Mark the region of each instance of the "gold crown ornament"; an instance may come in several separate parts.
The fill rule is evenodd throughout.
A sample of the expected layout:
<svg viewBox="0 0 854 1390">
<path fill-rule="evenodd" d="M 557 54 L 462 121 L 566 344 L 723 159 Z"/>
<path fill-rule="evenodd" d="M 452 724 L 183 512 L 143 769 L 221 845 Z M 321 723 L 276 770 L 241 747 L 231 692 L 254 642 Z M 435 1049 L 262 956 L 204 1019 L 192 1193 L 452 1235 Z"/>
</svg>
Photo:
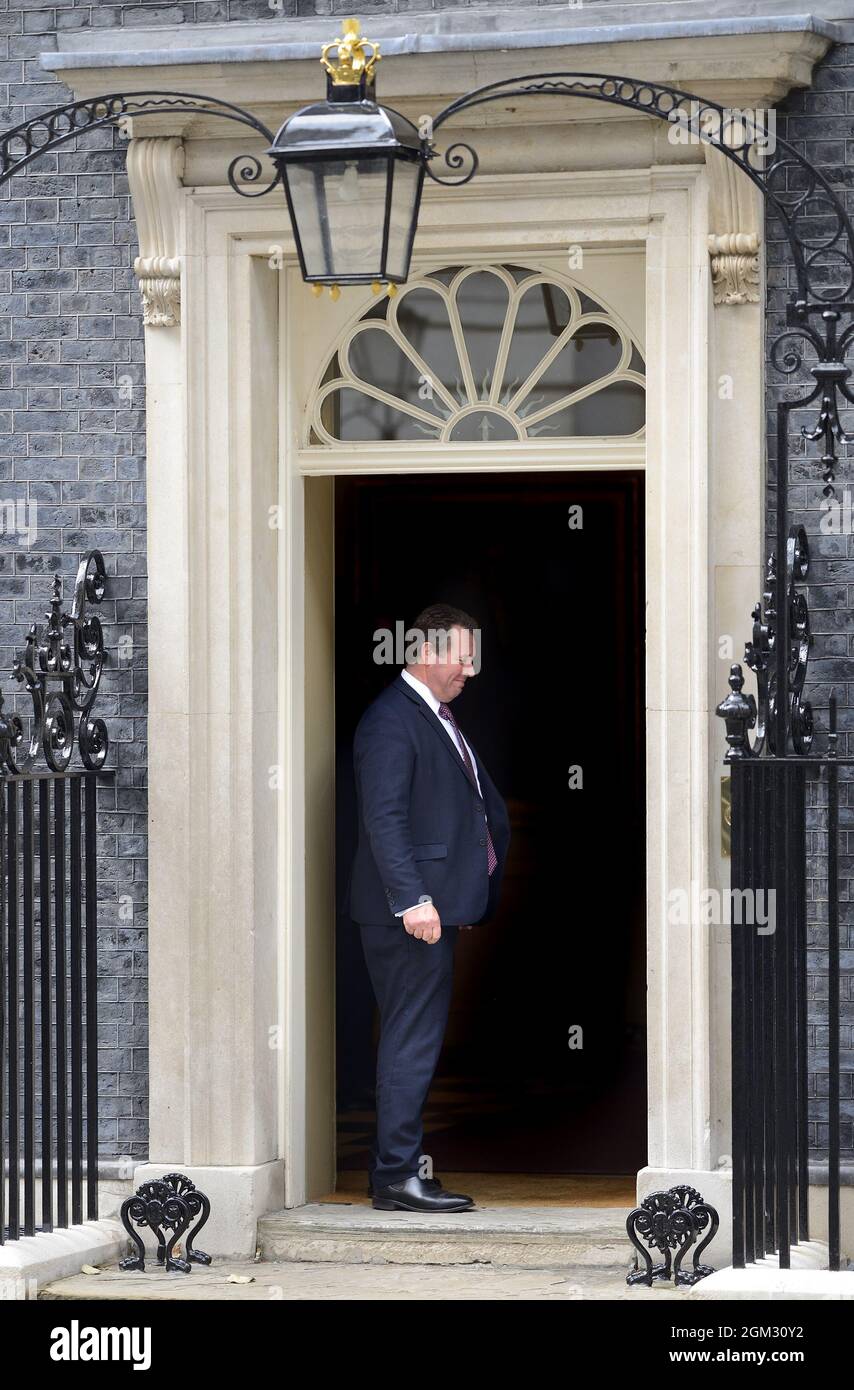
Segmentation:
<svg viewBox="0 0 854 1390">
<path fill-rule="evenodd" d="M 368 84 L 372 82 L 376 65 L 380 60 L 379 45 L 362 37 L 359 19 L 347 19 L 342 24 L 342 36 L 322 46 L 322 55 L 320 59 L 334 85 L 357 86 L 365 79 Z"/>
</svg>

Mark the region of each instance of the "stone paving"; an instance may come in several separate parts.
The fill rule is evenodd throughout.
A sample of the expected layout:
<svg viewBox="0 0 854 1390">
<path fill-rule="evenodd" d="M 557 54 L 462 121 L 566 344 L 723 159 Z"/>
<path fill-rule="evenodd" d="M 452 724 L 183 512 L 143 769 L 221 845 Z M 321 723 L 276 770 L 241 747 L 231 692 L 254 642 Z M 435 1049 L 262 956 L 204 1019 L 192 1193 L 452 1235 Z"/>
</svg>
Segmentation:
<svg viewBox="0 0 854 1390">
<path fill-rule="evenodd" d="M 155 1268 L 144 1273 L 123 1273 L 112 1266 L 97 1275 L 80 1274 L 48 1284 L 39 1294 L 40 1299 L 96 1300 L 244 1301 L 453 1300 L 637 1300 L 685 1298 L 689 1291 L 665 1285 L 628 1287 L 624 1282 L 627 1265 L 541 1269 L 475 1264 L 457 1264 L 445 1266 L 388 1265 L 318 1262 L 217 1261 L 210 1267 L 197 1266 L 191 1274 L 167 1273 Z M 228 1283 L 229 1276 L 248 1277 L 252 1282 Z"/>
<path fill-rule="evenodd" d="M 79 1274 L 54 1281 L 39 1292 L 42 1299 L 95 1300 L 245 1301 L 304 1300 L 637 1300 L 687 1297 L 689 1290 L 658 1282 L 651 1288 L 625 1285 L 632 1258 L 625 1230 L 626 1209 L 615 1206 L 510 1205 L 483 1200 L 471 1211 L 440 1217 L 435 1214 L 374 1211 L 362 1192 L 268 1214 L 259 1221 L 255 1260 L 217 1257 L 211 1266 L 195 1265 L 190 1274 L 160 1271 L 154 1262 L 150 1239 L 145 1273 L 121 1272 L 114 1261 L 97 1274 Z"/>
</svg>

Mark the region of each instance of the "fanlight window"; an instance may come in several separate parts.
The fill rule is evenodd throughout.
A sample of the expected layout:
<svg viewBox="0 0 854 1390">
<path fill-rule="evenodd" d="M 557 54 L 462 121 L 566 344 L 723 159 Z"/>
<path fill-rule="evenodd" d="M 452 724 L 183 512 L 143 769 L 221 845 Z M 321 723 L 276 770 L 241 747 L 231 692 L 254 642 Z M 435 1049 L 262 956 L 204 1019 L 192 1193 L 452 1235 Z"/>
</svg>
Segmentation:
<svg viewBox="0 0 854 1390">
<path fill-rule="evenodd" d="M 438 270 L 408 284 L 395 298 L 383 297 L 346 333 L 328 365 L 313 404 L 309 443 L 429 441 L 487 442 L 583 436 L 634 436 L 643 430 L 645 415 L 645 370 L 640 351 L 616 316 L 568 281 L 511 265 Z"/>
</svg>

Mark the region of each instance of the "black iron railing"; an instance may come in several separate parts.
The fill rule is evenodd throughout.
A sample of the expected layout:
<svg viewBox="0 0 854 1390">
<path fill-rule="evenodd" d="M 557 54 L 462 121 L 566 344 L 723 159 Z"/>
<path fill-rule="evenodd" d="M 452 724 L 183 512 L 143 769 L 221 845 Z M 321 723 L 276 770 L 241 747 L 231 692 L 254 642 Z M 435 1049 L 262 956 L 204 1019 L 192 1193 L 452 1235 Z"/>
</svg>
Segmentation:
<svg viewBox="0 0 854 1390">
<path fill-rule="evenodd" d="M 827 950 L 827 1200 L 828 1269 L 841 1268 L 840 1177 L 840 991 L 842 987 L 839 910 L 839 767 L 854 767 L 854 760 L 837 756 L 837 700 L 830 694 L 827 754 L 813 755 L 811 712 L 799 699 L 804 675 L 795 677 L 793 701 L 804 720 L 800 732 L 795 720 L 794 752 L 775 753 L 774 680 L 768 680 L 769 655 L 773 652 L 773 622 L 763 628 L 756 608 L 753 644 L 748 644 L 746 662 L 757 672 L 760 702 L 744 695 L 742 667 L 731 667 L 730 694 L 717 710 L 726 719 L 731 773 L 731 843 L 733 1263 L 737 1268 L 767 1256 L 776 1256 L 780 1268 L 790 1268 L 792 1247 L 810 1239 L 809 1207 L 811 1130 L 809 1071 L 808 907 L 819 913 L 826 904 Z M 806 656 L 809 645 L 808 619 L 793 582 L 807 573 L 808 555 L 804 532 L 792 527 L 790 551 L 799 562 L 791 567 L 788 595 L 790 630 Z M 826 832 L 826 858 L 808 855 L 807 835 L 811 822 Z M 759 730 L 755 744 L 747 738 L 750 727 Z"/>
<path fill-rule="evenodd" d="M 95 550 L 85 556 L 79 568 L 71 614 L 62 613 L 61 584 L 57 577 L 46 629 L 30 628 L 25 653 L 15 661 L 14 672 L 32 704 L 28 739 L 20 715 L 6 715 L 0 696 L 0 1031 L 0 1242 L 98 1217 L 97 921 L 98 905 L 97 783 L 114 775 L 102 769 L 108 746 L 106 726 L 91 713 L 104 661 L 103 636 L 98 618 L 87 611 L 87 603 L 101 603 L 106 583 L 102 558 Z M 77 745 L 83 766 L 69 767 Z M 42 754 L 47 767 L 36 766 Z"/>
<path fill-rule="evenodd" d="M 740 893 L 747 910 L 761 892 L 766 898 L 760 921 L 732 919 L 733 1182 L 734 1264 L 738 1267 L 776 1252 L 781 1268 L 790 1267 L 792 1246 L 809 1239 L 810 1117 L 807 941 L 807 826 L 811 811 L 826 827 L 827 857 L 808 863 L 816 898 L 827 907 L 827 1196 L 828 1268 L 841 1268 L 840 1193 L 840 1083 L 839 766 L 854 766 L 854 760 L 835 758 L 836 700 L 830 697 L 831 752 L 825 757 L 737 759 L 732 762 L 732 866 L 733 912 Z M 814 881 L 819 866 L 824 881 Z"/>
<path fill-rule="evenodd" d="M 97 1217 L 98 1132 L 97 1037 L 97 772 L 8 776 L 0 788 L 0 832 L 6 889 L 0 943 L 0 1022 L 5 1040 L 5 1064 L 0 1075 L 0 1170 L 5 1182 L 0 1184 L 0 1239 L 12 1239 Z"/>
</svg>

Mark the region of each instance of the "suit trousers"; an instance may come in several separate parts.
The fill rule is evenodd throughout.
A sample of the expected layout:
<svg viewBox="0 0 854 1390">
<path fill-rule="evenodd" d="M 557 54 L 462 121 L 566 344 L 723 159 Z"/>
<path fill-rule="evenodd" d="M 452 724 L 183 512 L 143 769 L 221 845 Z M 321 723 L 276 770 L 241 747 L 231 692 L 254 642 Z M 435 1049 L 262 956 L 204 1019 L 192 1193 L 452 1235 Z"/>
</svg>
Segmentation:
<svg viewBox="0 0 854 1390">
<path fill-rule="evenodd" d="M 459 927 L 443 925 L 439 941 L 431 945 L 410 935 L 401 924 L 360 924 L 362 946 L 380 1014 L 380 1036 L 377 1055 L 376 1094 L 377 1129 L 371 1178 L 375 1189 L 420 1173 L 423 1138 L 422 1111 L 438 1063 L 447 1022 L 453 982 L 453 957 Z"/>
</svg>

